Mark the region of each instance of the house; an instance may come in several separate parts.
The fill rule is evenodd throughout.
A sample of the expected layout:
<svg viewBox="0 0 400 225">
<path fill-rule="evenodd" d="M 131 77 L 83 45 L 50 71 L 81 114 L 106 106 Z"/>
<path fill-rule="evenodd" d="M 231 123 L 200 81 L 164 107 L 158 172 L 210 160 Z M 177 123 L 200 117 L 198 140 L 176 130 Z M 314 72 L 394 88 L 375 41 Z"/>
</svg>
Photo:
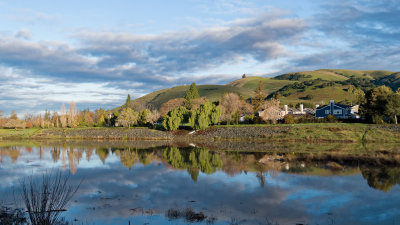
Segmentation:
<svg viewBox="0 0 400 225">
<path fill-rule="evenodd" d="M 336 117 L 337 118 L 346 119 L 357 118 L 361 118 L 357 115 L 358 111 L 358 106 L 350 106 L 342 104 L 335 104 L 334 100 L 331 100 L 329 105 L 321 106 L 317 106 L 315 114 L 316 119 L 317 118 L 324 118 L 328 116 L 328 115 L 332 115 Z"/>
<path fill-rule="evenodd" d="M 278 106 L 269 106 L 268 108 L 264 108 L 264 109 L 258 112 L 258 116 L 264 120 L 266 121 L 268 120 L 272 120 L 274 121 L 282 119 L 286 115 L 284 111 Z"/>
<path fill-rule="evenodd" d="M 282 119 L 287 115 L 299 116 L 304 115 L 315 115 L 315 111 L 312 109 L 308 108 L 304 108 L 304 104 L 300 104 L 299 107 L 301 109 L 291 108 L 287 106 L 289 105 L 284 105 L 283 109 L 279 107 L 279 100 L 271 99 L 273 100 L 266 101 L 261 110 L 261 111 L 258 112 L 258 116 L 262 118 L 264 120 L 278 120 Z"/>
</svg>

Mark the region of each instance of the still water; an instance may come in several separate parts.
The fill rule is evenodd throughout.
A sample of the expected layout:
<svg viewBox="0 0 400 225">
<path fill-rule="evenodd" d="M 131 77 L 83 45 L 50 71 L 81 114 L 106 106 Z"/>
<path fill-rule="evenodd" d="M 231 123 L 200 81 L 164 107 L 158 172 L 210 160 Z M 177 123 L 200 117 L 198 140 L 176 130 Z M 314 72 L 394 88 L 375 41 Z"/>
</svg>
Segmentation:
<svg viewBox="0 0 400 225">
<path fill-rule="evenodd" d="M 318 150 L 327 146 L 315 145 L 311 152 L 298 153 L 295 146 L 285 148 L 251 151 L 252 143 L 248 144 L 246 151 L 199 147 L 182 144 L 126 143 L 34 143 L 3 143 L 0 148 L 0 204 L 11 206 L 23 207 L 22 203 L 17 201 L 20 192 L 21 180 L 31 177 L 39 180 L 45 172 L 61 170 L 63 174 L 71 174 L 69 181 L 72 186 L 83 182 L 63 216 L 75 224 L 268 224 L 400 224 L 400 165 L 400 150 L 376 151 L 369 149 L 367 155 L 359 155 L 360 149 L 355 152 L 347 149 L 344 154 L 336 145 L 335 152 L 319 153 Z M 200 213 L 206 217 L 195 220 L 189 220 L 173 212 L 184 212 L 189 209 L 194 213 Z"/>
</svg>

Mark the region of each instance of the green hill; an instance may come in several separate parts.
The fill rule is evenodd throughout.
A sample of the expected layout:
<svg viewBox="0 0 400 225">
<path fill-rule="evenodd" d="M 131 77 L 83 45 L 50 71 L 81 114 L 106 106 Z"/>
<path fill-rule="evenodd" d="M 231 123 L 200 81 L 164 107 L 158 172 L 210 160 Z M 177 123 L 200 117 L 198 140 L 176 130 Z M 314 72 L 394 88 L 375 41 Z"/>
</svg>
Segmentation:
<svg viewBox="0 0 400 225">
<path fill-rule="evenodd" d="M 369 70 L 365 71 L 340 69 L 322 69 L 314 71 L 306 71 L 283 74 L 272 78 L 260 77 L 252 76 L 236 80 L 226 85 L 197 85 L 200 96 L 205 98 L 210 101 L 216 101 L 220 99 L 224 93 L 232 92 L 240 95 L 245 99 L 251 98 L 260 81 L 264 83 L 264 90 L 266 94 L 270 96 L 275 92 L 279 92 L 281 103 L 295 105 L 298 103 L 320 104 L 325 104 L 332 99 L 338 102 L 342 102 L 353 103 L 357 97 L 348 90 L 352 86 L 361 89 L 365 91 L 377 85 L 386 85 L 390 87 L 395 91 L 400 87 L 400 73 L 378 70 Z M 151 106 L 154 108 L 159 109 L 163 103 L 175 98 L 182 98 L 189 87 L 189 84 L 184 86 L 178 86 L 153 92 L 149 94 L 132 101 L 132 105 L 138 104 L 145 106 Z"/>
<path fill-rule="evenodd" d="M 272 78 L 259 77 L 253 76 L 249 76 L 251 77 L 248 77 L 236 80 L 226 85 L 229 86 L 240 87 L 248 89 L 254 91 L 258 87 L 259 81 L 262 81 L 264 86 L 264 93 L 269 94 L 278 90 L 288 84 L 294 83 L 294 81 L 286 80 L 279 80 Z"/>
<path fill-rule="evenodd" d="M 137 99 L 133 100 L 133 104 L 150 105 L 158 109 L 162 106 L 161 105 L 169 100 L 176 98 L 182 98 L 187 90 L 189 89 L 190 85 L 186 85 L 182 86 L 178 86 L 153 92 Z M 231 92 L 236 93 L 246 99 L 251 97 L 253 94 L 253 90 L 248 89 L 240 87 L 229 86 L 225 85 L 196 85 L 200 96 L 205 98 L 210 101 L 218 101 L 223 94 Z"/>
</svg>

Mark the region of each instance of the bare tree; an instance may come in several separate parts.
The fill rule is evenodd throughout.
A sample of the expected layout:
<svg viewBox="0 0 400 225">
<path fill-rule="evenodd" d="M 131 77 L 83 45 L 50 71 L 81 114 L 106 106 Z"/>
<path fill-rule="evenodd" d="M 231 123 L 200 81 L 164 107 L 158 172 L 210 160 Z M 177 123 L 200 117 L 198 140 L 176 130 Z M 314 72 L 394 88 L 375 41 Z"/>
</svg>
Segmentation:
<svg viewBox="0 0 400 225">
<path fill-rule="evenodd" d="M 61 109 L 60 121 L 62 128 L 65 128 L 67 125 L 66 111 L 65 106 L 66 105 L 62 104 Z"/>
<path fill-rule="evenodd" d="M 67 116 L 67 122 L 69 127 L 75 127 L 77 122 L 76 118 L 79 112 L 78 111 L 76 107 L 76 105 L 74 101 L 71 101 L 70 104 Z"/>
<path fill-rule="evenodd" d="M 243 113 L 247 114 L 252 113 L 252 110 L 251 105 L 240 99 L 240 98 L 237 94 L 233 93 L 226 93 L 228 94 L 224 94 L 221 100 L 220 105 L 222 111 L 221 116 L 221 120 L 224 121 L 228 121 L 228 122 L 232 119 L 232 115 L 236 113 Z"/>
</svg>

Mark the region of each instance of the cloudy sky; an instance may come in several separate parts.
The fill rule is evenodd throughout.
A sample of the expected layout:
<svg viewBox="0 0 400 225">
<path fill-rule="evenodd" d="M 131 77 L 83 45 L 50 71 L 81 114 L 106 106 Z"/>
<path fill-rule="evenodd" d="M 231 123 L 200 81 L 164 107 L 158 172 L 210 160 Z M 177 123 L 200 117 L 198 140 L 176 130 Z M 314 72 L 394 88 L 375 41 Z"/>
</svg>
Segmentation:
<svg viewBox="0 0 400 225">
<path fill-rule="evenodd" d="M 400 3 L 396 0 L 356 0 L 352 1 L 308 0 L 172 0 L 168 1 L 160 0 L 136 1 L 129 0 L 43 1 L 10 1 L 0 0 L 0 109 L 6 114 L 15 109 L 21 116 L 28 112 L 36 113 L 46 109 L 59 110 L 61 104 L 74 100 L 80 109 L 111 108 L 123 104 L 127 94 L 138 97 L 158 89 L 195 82 L 199 84 L 223 84 L 238 78 L 244 73 L 250 75 L 271 76 L 287 72 L 328 68 L 400 70 Z"/>
</svg>

